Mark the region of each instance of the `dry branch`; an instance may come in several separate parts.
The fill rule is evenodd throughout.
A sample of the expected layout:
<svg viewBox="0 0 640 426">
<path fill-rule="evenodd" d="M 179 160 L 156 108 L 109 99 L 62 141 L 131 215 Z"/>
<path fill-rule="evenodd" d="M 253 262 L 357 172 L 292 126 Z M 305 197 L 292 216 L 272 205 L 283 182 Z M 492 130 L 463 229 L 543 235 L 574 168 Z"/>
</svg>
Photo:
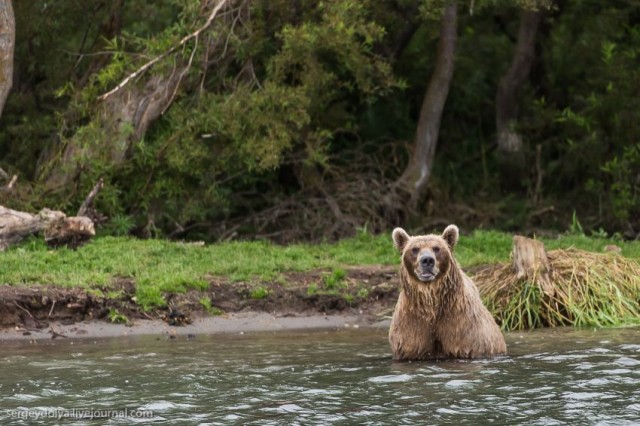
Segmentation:
<svg viewBox="0 0 640 426">
<path fill-rule="evenodd" d="M 6 185 L 0 188 L 0 191 L 5 192 L 11 192 L 14 188 L 18 178 L 18 177 L 19 176 L 14 174 L 10 179 L 9 175 L 10 176 L 5 170 L 0 167 L 0 178 L 1 178 L 8 181 Z"/>
<path fill-rule="evenodd" d="M 89 210 L 92 206 L 93 202 L 95 198 L 103 187 L 104 186 L 104 182 L 103 178 L 100 178 L 91 191 L 80 207 L 77 213 L 77 216 L 88 216 Z"/>
<path fill-rule="evenodd" d="M 13 175 L 12 177 L 6 185 L 0 188 L 1 191 L 4 192 L 11 192 L 14 188 L 17 181 L 18 177 L 17 175 Z"/>
</svg>

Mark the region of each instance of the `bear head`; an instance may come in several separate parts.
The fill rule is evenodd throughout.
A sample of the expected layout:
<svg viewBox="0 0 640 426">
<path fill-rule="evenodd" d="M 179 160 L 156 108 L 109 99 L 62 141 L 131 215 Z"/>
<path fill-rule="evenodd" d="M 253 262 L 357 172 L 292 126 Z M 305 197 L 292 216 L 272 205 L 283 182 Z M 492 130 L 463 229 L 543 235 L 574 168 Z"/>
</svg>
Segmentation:
<svg viewBox="0 0 640 426">
<path fill-rule="evenodd" d="M 405 230 L 401 228 L 394 228 L 392 235 L 395 248 L 399 251 L 402 257 L 402 265 L 413 279 L 423 283 L 429 283 L 445 276 L 453 263 L 453 250 L 458 241 L 459 235 L 459 229 L 454 225 L 449 225 L 444 231 L 442 235 L 433 235 L 409 236 Z"/>
</svg>

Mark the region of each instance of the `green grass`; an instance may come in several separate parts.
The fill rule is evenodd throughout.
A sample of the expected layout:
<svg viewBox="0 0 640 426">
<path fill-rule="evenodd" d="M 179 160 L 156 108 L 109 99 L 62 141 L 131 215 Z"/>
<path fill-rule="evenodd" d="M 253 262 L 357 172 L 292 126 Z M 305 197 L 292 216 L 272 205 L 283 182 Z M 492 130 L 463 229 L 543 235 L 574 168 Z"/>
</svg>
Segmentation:
<svg viewBox="0 0 640 426">
<path fill-rule="evenodd" d="M 347 275 L 347 273 L 344 269 L 340 268 L 336 268 L 329 274 L 324 275 L 323 279 L 325 288 L 329 290 L 334 290 L 347 285 L 344 281 Z"/>
<path fill-rule="evenodd" d="M 456 251 L 456 257 L 463 267 L 509 261 L 512 245 L 513 235 L 496 231 L 478 230 L 467 236 L 461 236 Z M 572 247 L 587 251 L 602 253 L 606 245 L 618 245 L 622 250 L 621 255 L 640 261 L 640 242 L 626 242 L 613 238 L 589 237 L 582 235 L 565 235 L 554 238 L 537 238 L 545 244 L 546 250 L 565 249 Z"/>
<path fill-rule="evenodd" d="M 208 297 L 204 296 L 198 300 L 200 303 L 206 311 L 211 315 L 217 316 L 223 314 L 223 311 L 216 307 L 212 305 L 211 299 Z"/>
<path fill-rule="evenodd" d="M 32 239 L 1 254 L 0 283 L 15 285 L 41 284 L 68 287 L 95 288 L 110 285 L 114 277 L 134 277 L 137 285 L 136 300 L 144 309 L 165 305 L 163 292 L 184 292 L 189 289 L 204 289 L 208 287 L 207 277 L 212 275 L 229 277 L 233 281 L 257 282 L 263 280 L 278 280 L 282 271 L 303 271 L 323 268 L 340 271 L 340 267 L 347 265 L 374 264 L 389 264 L 398 262 L 389 239 L 363 235 L 357 238 L 333 244 L 279 246 L 265 242 L 231 242 L 200 247 L 192 245 L 161 240 L 141 240 L 124 237 L 99 237 L 75 251 L 62 248 L 53 250 L 46 247 L 40 240 Z M 265 297 L 264 292 L 257 288 L 252 297 L 257 298 Z"/>
<path fill-rule="evenodd" d="M 232 242 L 203 246 L 198 246 L 161 240 L 140 240 L 124 237 L 99 237 L 75 251 L 63 248 L 53 250 L 46 247 L 40 240 L 31 239 L 1 254 L 0 283 L 15 285 L 46 284 L 67 287 L 109 287 L 114 277 L 134 277 L 137 285 L 136 301 L 146 309 L 165 305 L 164 292 L 184 292 L 189 289 L 204 289 L 208 287 L 207 277 L 212 275 L 229 277 L 233 281 L 244 281 L 258 285 L 261 280 L 279 280 L 281 272 L 323 269 L 333 271 L 324 279 L 329 286 L 338 285 L 344 277 L 344 266 L 378 264 L 395 265 L 399 263 L 399 255 L 395 252 L 389 234 L 374 236 L 362 233 L 356 237 L 333 244 L 299 244 L 280 246 L 264 242 Z M 455 254 L 463 267 L 489 263 L 509 261 L 512 235 L 493 231 L 477 231 L 461 238 Z M 626 243 L 607 239 L 578 236 L 564 236 L 557 239 L 542 239 L 548 249 L 574 247 L 600 252 L 606 244 L 616 244 L 622 248 L 622 255 L 640 260 L 640 242 Z M 262 294 L 256 289 L 256 298 Z"/>
<path fill-rule="evenodd" d="M 269 294 L 269 290 L 266 288 L 262 286 L 255 286 L 251 291 L 250 296 L 253 300 L 254 299 L 258 300 L 266 298 Z"/>
</svg>

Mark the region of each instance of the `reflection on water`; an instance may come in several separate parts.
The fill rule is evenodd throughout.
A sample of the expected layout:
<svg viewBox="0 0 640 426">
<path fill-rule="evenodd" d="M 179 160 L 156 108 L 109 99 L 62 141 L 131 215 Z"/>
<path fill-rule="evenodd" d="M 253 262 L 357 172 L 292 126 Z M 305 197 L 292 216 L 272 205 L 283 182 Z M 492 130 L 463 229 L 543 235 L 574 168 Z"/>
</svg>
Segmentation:
<svg viewBox="0 0 640 426">
<path fill-rule="evenodd" d="M 51 419 L 18 419 L 16 413 L 50 412 L 68 410 L 142 410 L 152 418 L 110 418 L 105 424 L 147 423 L 154 421 L 176 424 L 324 424 L 332 423 L 405 424 L 529 424 L 533 425 L 580 424 L 620 425 L 640 423 L 640 329 L 601 330 L 558 329 L 507 335 L 510 356 L 491 360 L 406 363 L 391 362 L 385 333 L 381 331 L 318 332 L 302 334 L 260 334 L 237 336 L 199 336 L 194 340 L 167 340 L 155 337 L 102 340 L 63 340 L 45 344 L 5 343 L 0 350 L 0 424 L 52 424 Z M 97 424 L 89 419 L 73 424 Z"/>
</svg>

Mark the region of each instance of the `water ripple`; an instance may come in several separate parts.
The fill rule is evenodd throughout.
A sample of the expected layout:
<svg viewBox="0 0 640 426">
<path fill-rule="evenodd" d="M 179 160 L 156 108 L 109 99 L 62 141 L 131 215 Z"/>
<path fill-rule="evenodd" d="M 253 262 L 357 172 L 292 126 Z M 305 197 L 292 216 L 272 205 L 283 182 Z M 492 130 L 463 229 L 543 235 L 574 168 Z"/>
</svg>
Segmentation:
<svg viewBox="0 0 640 426">
<path fill-rule="evenodd" d="M 368 379 L 370 382 L 379 383 L 389 383 L 406 382 L 411 380 L 412 376 L 405 374 L 401 374 L 399 375 L 389 375 L 372 377 Z"/>
<path fill-rule="evenodd" d="M 166 422 L 172 424 L 361 424 L 413 424 L 427 422 L 433 424 L 512 424 L 555 425 L 577 423 L 607 425 L 640 424 L 640 402 L 639 374 L 640 332 L 628 329 L 595 331 L 573 330 L 547 331 L 508 336 L 510 348 L 516 348 L 511 356 L 479 361 L 396 363 L 391 360 L 385 334 L 362 330 L 346 333 L 306 333 L 291 335 L 261 335 L 236 337 L 202 336 L 195 340 L 114 340 L 100 344 L 60 343 L 47 348 L 15 347 L 0 362 L 0 399 L 6 411 L 0 410 L 0 424 L 17 423 L 9 418 L 11 410 L 97 409 L 123 408 L 146 410 L 154 415 L 150 418 L 112 418 L 106 424 L 124 425 L 134 423 Z M 48 424 L 35 419 L 21 424 Z M 86 419 L 73 424 L 95 424 Z"/>
</svg>

